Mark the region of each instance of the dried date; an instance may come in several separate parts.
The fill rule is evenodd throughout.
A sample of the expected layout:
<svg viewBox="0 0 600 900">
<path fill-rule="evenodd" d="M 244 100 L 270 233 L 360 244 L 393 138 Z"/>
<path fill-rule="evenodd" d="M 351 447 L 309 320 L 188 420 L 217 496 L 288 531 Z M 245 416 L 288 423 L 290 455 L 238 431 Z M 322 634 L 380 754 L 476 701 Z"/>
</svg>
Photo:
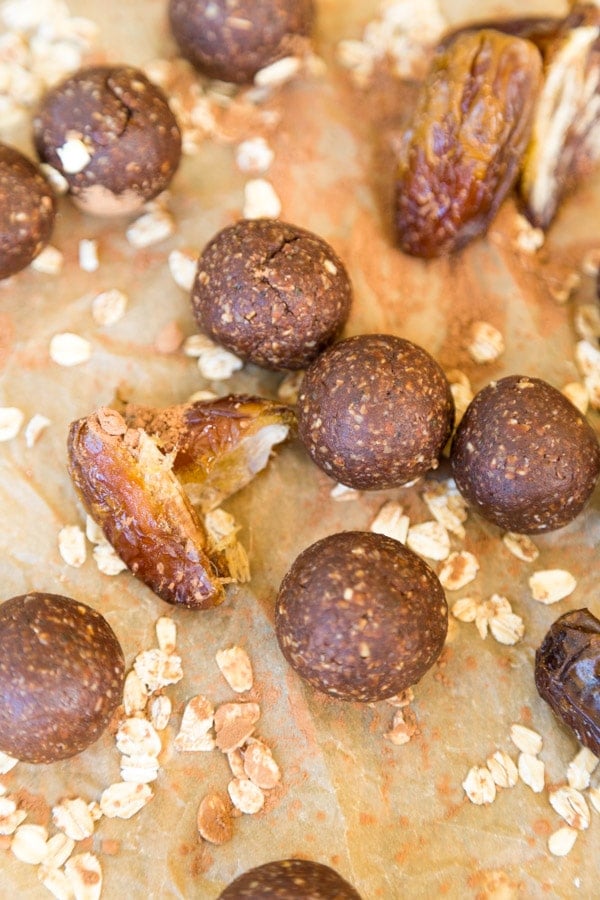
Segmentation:
<svg viewBox="0 0 600 900">
<path fill-rule="evenodd" d="M 566 613 L 554 622 L 536 653 L 535 662 L 535 683 L 540 696 L 550 705 L 554 712 L 575 734 L 580 742 L 595 754 L 600 756 L 600 621 L 588 609 L 580 609 Z"/>
<path fill-rule="evenodd" d="M 462 33 L 436 54 L 428 77 L 420 93 L 412 122 L 405 135 L 400 149 L 395 194 L 395 226 L 399 245 L 406 253 L 423 257 L 436 257 L 455 251 L 486 231 L 507 194 L 515 184 L 525 149 L 529 140 L 535 105 L 541 83 L 542 60 L 538 49 L 529 41 L 491 30 Z"/>
</svg>

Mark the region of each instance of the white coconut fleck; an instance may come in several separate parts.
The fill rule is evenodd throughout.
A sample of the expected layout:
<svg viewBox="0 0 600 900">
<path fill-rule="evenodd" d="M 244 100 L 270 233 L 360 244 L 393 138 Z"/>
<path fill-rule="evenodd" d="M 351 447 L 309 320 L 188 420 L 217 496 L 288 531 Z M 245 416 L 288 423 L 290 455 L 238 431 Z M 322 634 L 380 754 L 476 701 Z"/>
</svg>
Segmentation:
<svg viewBox="0 0 600 900">
<path fill-rule="evenodd" d="M 128 303 L 128 296 L 121 290 L 114 288 L 103 291 L 95 296 L 92 301 L 92 315 L 97 324 L 104 326 L 110 326 L 115 324 L 122 319 L 126 311 Z"/>
<path fill-rule="evenodd" d="M 91 160 L 91 156 L 84 142 L 78 137 L 67 137 L 65 143 L 60 147 L 56 151 L 62 165 L 63 171 L 69 174 L 76 174 L 82 171 L 88 165 Z"/>
<path fill-rule="evenodd" d="M 265 173 L 270 167 L 274 158 L 274 153 L 264 137 L 254 137 L 241 142 L 236 149 L 235 157 L 237 166 L 242 172 L 256 175 Z"/>
</svg>

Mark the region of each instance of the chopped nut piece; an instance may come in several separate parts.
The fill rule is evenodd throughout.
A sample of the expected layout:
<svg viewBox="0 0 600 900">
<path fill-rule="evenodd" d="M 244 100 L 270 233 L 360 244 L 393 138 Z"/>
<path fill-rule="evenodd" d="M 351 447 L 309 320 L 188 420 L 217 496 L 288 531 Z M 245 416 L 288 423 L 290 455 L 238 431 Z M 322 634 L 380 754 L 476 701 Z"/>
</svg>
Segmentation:
<svg viewBox="0 0 600 900">
<path fill-rule="evenodd" d="M 151 788 L 146 784 L 137 784 L 125 782 L 116 782 L 104 790 L 100 799 L 100 807 L 104 815 L 109 818 L 129 819 L 145 806 L 153 796 Z"/>
<path fill-rule="evenodd" d="M 102 871 L 97 857 L 88 852 L 71 857 L 65 864 L 65 873 L 74 891 L 76 900 L 100 900 L 102 888 Z"/>
<path fill-rule="evenodd" d="M 154 692 L 170 684 L 174 684 L 180 681 L 183 676 L 180 657 L 173 653 L 167 654 L 158 647 L 139 653 L 134 662 L 134 669 L 149 691 Z"/>
<path fill-rule="evenodd" d="M 91 345 L 87 340 L 74 333 L 64 332 L 53 336 L 50 342 L 49 352 L 52 360 L 59 365 L 66 367 L 79 365 L 88 361 L 91 357 L 92 352 Z"/>
<path fill-rule="evenodd" d="M 202 750 L 212 750 L 215 745 L 214 737 L 208 734 L 214 723 L 214 708 L 208 699 L 202 695 L 197 695 L 189 700 L 184 710 L 180 729 L 174 740 L 174 747 L 181 752 L 186 752 Z"/>
<path fill-rule="evenodd" d="M 228 842 L 233 836 L 233 825 L 232 808 L 229 798 L 222 792 L 213 791 L 206 795 L 200 803 L 197 815 L 197 827 L 202 838 L 211 843 L 219 845 Z"/>
<path fill-rule="evenodd" d="M 11 849 L 14 855 L 21 861 L 30 864 L 36 865 L 42 862 L 45 856 L 48 836 L 46 828 L 40 825 L 30 824 L 23 824 L 18 826 L 14 834 L 11 844 Z"/>
<path fill-rule="evenodd" d="M 250 738 L 243 754 L 243 766 L 245 774 L 255 785 L 264 790 L 272 789 L 281 779 L 281 771 L 268 746 L 258 739 Z"/>
<path fill-rule="evenodd" d="M 560 787 L 553 790 L 549 791 L 549 801 L 554 810 L 566 821 L 569 826 L 579 830 L 584 830 L 588 828 L 590 823 L 590 810 L 582 793 L 571 787 Z"/>
<path fill-rule="evenodd" d="M 501 332 L 489 323 L 482 321 L 477 321 L 472 326 L 470 336 L 470 342 L 467 348 L 470 355 L 475 362 L 480 363 L 485 363 L 492 362 L 498 359 L 505 349 L 504 340 Z"/>
<path fill-rule="evenodd" d="M 64 833 L 56 833 L 46 842 L 46 852 L 41 864 L 48 868 L 59 868 L 64 864 L 71 854 L 75 844 L 75 840 Z"/>
<path fill-rule="evenodd" d="M 228 792 L 232 802 L 235 807 L 245 814 L 255 814 L 261 810 L 264 804 L 264 794 L 260 788 L 247 778 L 234 778 L 228 785 Z"/>
<path fill-rule="evenodd" d="M 534 542 L 526 535 L 519 534 L 512 532 L 508 532 L 503 535 L 503 542 L 509 551 L 518 558 L 526 562 L 533 562 L 539 555 L 539 551 Z"/>
<path fill-rule="evenodd" d="M 120 726 L 116 735 L 116 746 L 121 754 L 133 756 L 142 754 L 157 757 L 162 747 L 160 738 L 151 723 L 144 719 L 132 717 L 125 720 Z"/>
<path fill-rule="evenodd" d="M 397 501 L 387 501 L 380 509 L 377 515 L 370 525 L 370 530 L 375 533 L 386 535 L 402 543 L 406 543 L 410 522 L 409 517 L 403 514 L 403 508 Z"/>
<path fill-rule="evenodd" d="M 96 323 L 102 326 L 110 326 L 115 324 L 122 319 L 126 311 L 128 303 L 128 296 L 122 291 L 115 288 L 101 292 L 93 298 L 92 305 L 92 314 Z"/>
<path fill-rule="evenodd" d="M 175 232 L 175 224 L 171 215 L 166 210 L 157 208 L 143 214 L 138 218 L 127 228 L 126 237 L 130 244 L 137 249 L 143 249 L 165 240 Z"/>
<path fill-rule="evenodd" d="M 72 799 L 65 799 L 52 808 L 52 817 L 56 826 L 74 841 L 79 841 L 91 836 L 94 831 L 94 822 L 87 804 L 81 797 Z"/>
<path fill-rule="evenodd" d="M 409 527 L 406 543 L 408 547 L 416 553 L 427 558 L 440 561 L 447 559 L 450 551 L 450 543 L 448 533 L 445 527 L 437 521 L 429 521 Z"/>
<path fill-rule="evenodd" d="M 589 787 L 590 781 L 590 777 L 596 768 L 600 760 L 592 751 L 583 746 L 570 763 L 567 770 L 567 779 L 570 787 L 580 790 L 584 790 Z"/>
<path fill-rule="evenodd" d="M 553 569 L 551 570 L 542 570 L 535 573 L 529 578 L 529 585 L 533 598 L 538 601 L 547 605 L 553 604 L 567 597 L 575 590 L 577 583 L 574 577 L 568 571 L 559 569 Z"/>
<path fill-rule="evenodd" d="M 479 563 L 476 557 L 468 551 L 461 551 L 451 553 L 439 572 L 439 578 L 442 585 L 445 589 L 453 591 L 461 589 L 474 580 L 479 570 Z"/>
<path fill-rule="evenodd" d="M 544 764 L 538 757 L 528 753 L 521 752 L 518 759 L 518 769 L 520 778 L 525 784 L 531 788 L 534 793 L 539 793 L 543 790 L 545 782 L 545 768 Z"/>
<path fill-rule="evenodd" d="M 543 744 L 542 737 L 535 731 L 525 726 L 518 724 L 513 724 L 510 729 L 510 737 L 515 746 L 521 751 L 528 754 L 536 756 L 541 752 Z"/>
<path fill-rule="evenodd" d="M 51 420 L 42 414 L 35 413 L 26 425 L 24 434 L 26 446 L 29 448 L 33 447 L 45 429 L 51 424 Z"/>
<path fill-rule="evenodd" d="M 123 704 L 126 716 L 131 717 L 143 713 L 146 707 L 148 699 L 148 692 L 145 686 L 135 671 L 133 669 L 127 673 L 124 684 L 123 693 Z"/>
<path fill-rule="evenodd" d="M 567 855 L 573 847 L 577 838 L 577 831 L 571 827 L 565 826 L 552 833 L 548 840 L 548 850 L 555 856 L 561 857 Z"/>
<path fill-rule="evenodd" d="M 251 690 L 253 683 L 253 673 L 251 663 L 248 655 L 244 649 L 238 646 L 233 646 L 228 648 L 218 651 L 216 655 L 216 662 L 221 672 L 232 690 L 238 693 L 242 693 Z"/>
<path fill-rule="evenodd" d="M 51 245 L 46 245 L 40 253 L 35 257 L 31 263 L 31 268 L 41 273 L 49 275 L 55 275 L 60 273 L 63 267 L 64 259 L 62 252 Z"/>
<path fill-rule="evenodd" d="M 84 533 L 80 527 L 76 525 L 65 526 L 59 531 L 58 540 L 59 553 L 66 564 L 73 567 L 78 568 L 85 564 L 87 554 L 86 549 L 85 537 Z"/>
<path fill-rule="evenodd" d="M 186 292 L 191 292 L 194 282 L 196 273 L 197 259 L 193 256 L 180 250 L 174 250 L 169 253 L 168 260 L 169 270 L 172 277 L 176 284 Z"/>
<path fill-rule="evenodd" d="M 476 805 L 491 804 L 494 800 L 496 796 L 496 787 L 491 773 L 488 768 L 483 767 L 473 766 L 469 771 L 462 785 L 469 800 Z"/>
<path fill-rule="evenodd" d="M 248 181 L 245 186 L 244 197 L 243 216 L 247 219 L 270 218 L 278 218 L 281 212 L 281 202 L 274 188 L 270 182 L 261 178 L 256 178 Z"/>
<path fill-rule="evenodd" d="M 155 628 L 159 650 L 168 655 L 173 654 L 176 648 L 177 630 L 177 626 L 175 622 L 171 617 L 165 616 L 158 617 Z"/>
<path fill-rule="evenodd" d="M 517 767 L 509 755 L 504 751 L 498 749 L 487 761 L 487 765 L 495 784 L 499 787 L 506 788 L 515 786 L 518 780 L 518 771 Z"/>
<path fill-rule="evenodd" d="M 24 414 L 20 409 L 13 407 L 0 407 L 0 442 L 11 440 L 16 437 L 20 430 L 24 420 Z"/>
</svg>

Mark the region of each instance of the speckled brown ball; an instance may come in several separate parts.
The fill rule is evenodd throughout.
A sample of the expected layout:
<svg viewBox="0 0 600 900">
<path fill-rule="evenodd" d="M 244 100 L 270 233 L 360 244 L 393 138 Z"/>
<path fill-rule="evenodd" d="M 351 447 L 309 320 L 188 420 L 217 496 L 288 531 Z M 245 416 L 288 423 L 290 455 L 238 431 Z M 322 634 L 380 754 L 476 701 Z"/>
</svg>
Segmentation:
<svg viewBox="0 0 600 900">
<path fill-rule="evenodd" d="M 314 461 L 329 475 L 345 485 L 358 489 L 388 489 L 404 484 L 436 467 L 441 453 L 451 433 L 455 408 L 449 386 L 441 367 L 424 349 L 399 337 L 382 334 L 357 336 L 341 341 L 323 353 L 308 369 L 301 385 L 298 401 L 299 436 Z"/>
<path fill-rule="evenodd" d="M 181 156 L 181 134 L 175 118 L 162 91 L 138 69 L 122 65 L 89 67 L 79 70 L 49 91 L 43 99 L 34 121 L 34 143 L 40 159 L 57 169 L 67 180 L 71 198 L 83 211 L 98 215 L 132 214 L 166 188 L 177 170 Z"/>
<path fill-rule="evenodd" d="M 21 760 L 34 763 L 48 763 L 70 757 L 84 750 L 101 735 L 121 700 L 125 668 L 123 653 L 117 637 L 102 615 L 85 604 L 60 595 L 34 592 L 5 601 L 0 607 L 0 750 Z"/>
<path fill-rule="evenodd" d="M 349 314 L 352 294 L 350 281 L 343 262 L 327 242 L 305 229 L 274 219 L 242 220 L 218 233 L 200 255 L 192 296 L 194 312 L 200 328 L 216 341 L 245 360 L 269 369 L 302 369 L 338 336 Z"/>
<path fill-rule="evenodd" d="M 285 859 L 267 863 L 249 870 L 234 880 L 219 896 L 218 900 L 362 900 L 357 891 L 331 867 L 310 860 L 292 859 Z"/>
<path fill-rule="evenodd" d="M 55 223 L 56 205 L 52 189 L 35 164 L 19 151 L 5 144 L 0 144 L 0 280 L 12 275 L 27 267 L 49 241 Z"/>
<path fill-rule="evenodd" d="M 456 431 L 451 451 L 451 462 L 455 480 L 460 491 L 482 516 L 504 529 L 522 533 L 534 533 L 558 529 L 573 520 L 584 507 L 592 492 L 600 473 L 600 446 L 591 426 L 567 398 L 549 384 L 537 378 L 514 375 L 489 384 L 475 396 Z"/>
<path fill-rule="evenodd" d="M 438 658 L 446 638 L 448 613 L 444 592 L 436 575 L 422 559 L 397 541 L 383 535 L 367 532 L 342 532 L 322 539 L 302 552 L 282 581 L 276 603 L 276 634 L 284 656 L 299 675 L 317 689 L 341 700 L 368 702 L 386 699 L 417 683 Z"/>
<path fill-rule="evenodd" d="M 314 19 L 314 0 L 229 0 L 170 0 L 169 15 L 171 29 L 182 53 L 205 75 L 233 83 L 250 83 L 257 71 L 283 57 L 294 54 L 298 39 L 310 36 Z"/>
</svg>

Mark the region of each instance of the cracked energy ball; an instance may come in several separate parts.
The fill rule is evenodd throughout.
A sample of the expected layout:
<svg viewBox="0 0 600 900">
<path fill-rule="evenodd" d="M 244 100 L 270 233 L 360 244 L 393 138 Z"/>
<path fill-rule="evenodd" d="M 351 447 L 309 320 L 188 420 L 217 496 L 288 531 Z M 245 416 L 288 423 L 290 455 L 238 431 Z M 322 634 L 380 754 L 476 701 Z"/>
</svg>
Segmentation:
<svg viewBox="0 0 600 900">
<path fill-rule="evenodd" d="M 346 486 L 361 490 L 394 488 L 410 481 L 437 467 L 440 455 L 451 434 L 454 417 L 454 406 L 449 385 L 440 366 L 424 349 L 402 338 L 385 334 L 357 335 L 341 341 L 318 357 L 308 369 L 302 382 L 298 399 L 299 436 L 315 463 L 329 475 Z"/>
<path fill-rule="evenodd" d="M 338 699 L 350 701 L 375 702 L 395 695 L 418 682 L 439 657 L 447 635 L 448 613 L 444 592 L 437 576 L 422 559 L 399 542 L 384 535 L 367 532 L 342 532 L 317 541 L 300 554 L 282 581 L 276 603 L 276 635 L 284 656 L 300 676 L 317 689 Z"/>
<path fill-rule="evenodd" d="M 181 158 L 181 134 L 176 120 L 162 91 L 139 70 L 128 66 L 97 66 L 81 69 L 61 82 L 46 94 L 34 119 L 34 143 L 40 159 L 58 170 L 68 182 L 70 197 L 83 211 L 98 215 L 126 215 L 140 210 L 144 204 L 166 189 L 177 169 Z"/>
<path fill-rule="evenodd" d="M 7 278 L 28 266 L 48 242 L 54 227 L 56 212 L 56 203 L 52 188 L 34 163 L 16 149 L 5 144 L 0 144 L 0 279 Z"/>
<path fill-rule="evenodd" d="M 171 31 L 183 55 L 193 63 L 198 70 L 209 77 L 240 84 L 251 82 L 257 71 L 281 58 L 297 53 L 298 40 L 310 36 L 314 20 L 314 0 L 229 0 L 169 0 L 169 16 Z"/>
<path fill-rule="evenodd" d="M 362 900 L 357 891 L 331 867 L 313 861 L 301 859 L 284 859 L 270 862 L 250 869 L 231 882 L 219 896 L 218 900 Z"/>
<path fill-rule="evenodd" d="M 600 473 L 600 444 L 589 423 L 562 393 L 541 379 L 514 375 L 489 384 L 476 395 L 458 426 L 451 449 L 451 465 L 458 489 L 482 516 L 504 529 L 525 534 L 555 530 L 571 522 L 582 510 L 593 492 Z"/>
<path fill-rule="evenodd" d="M 191 297 L 198 326 L 217 342 L 246 361 L 273 370 L 304 368 L 339 335 L 349 315 L 352 293 L 350 281 L 342 260 L 324 240 L 305 229 L 274 219 L 244 219 L 220 231 L 209 243 L 200 256 Z"/>
<path fill-rule="evenodd" d="M 103 733 L 122 698 L 125 664 L 122 650 L 115 633 L 101 614 L 85 604 L 60 595 L 33 592 L 4 601 L 0 608 L 0 750 L 20 760 L 33 763 L 47 763 L 71 757 L 87 748 Z"/>
</svg>

